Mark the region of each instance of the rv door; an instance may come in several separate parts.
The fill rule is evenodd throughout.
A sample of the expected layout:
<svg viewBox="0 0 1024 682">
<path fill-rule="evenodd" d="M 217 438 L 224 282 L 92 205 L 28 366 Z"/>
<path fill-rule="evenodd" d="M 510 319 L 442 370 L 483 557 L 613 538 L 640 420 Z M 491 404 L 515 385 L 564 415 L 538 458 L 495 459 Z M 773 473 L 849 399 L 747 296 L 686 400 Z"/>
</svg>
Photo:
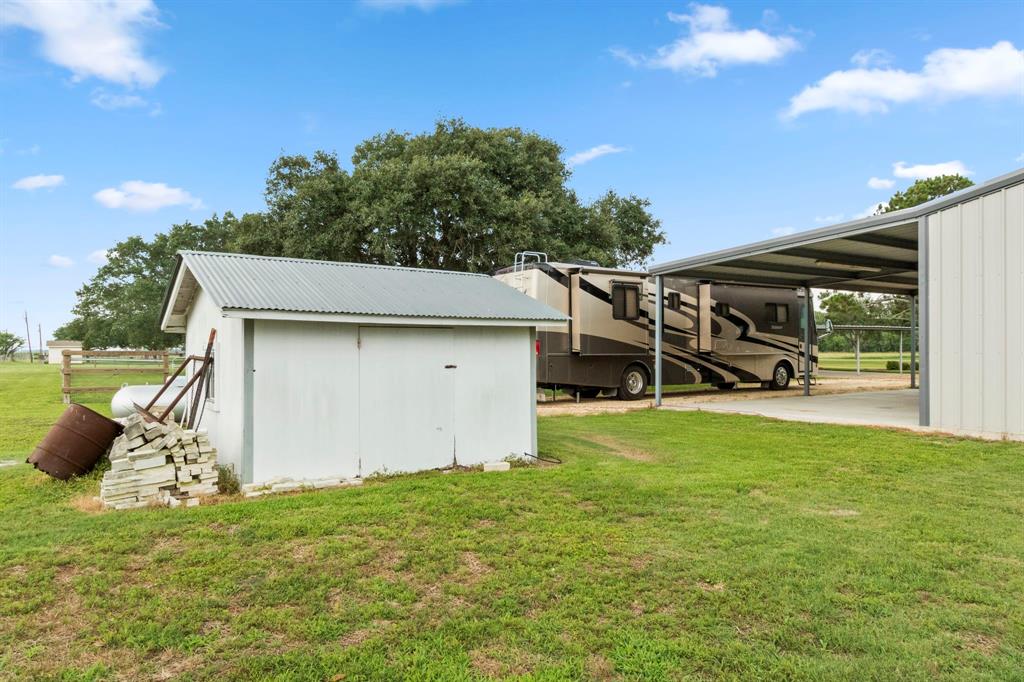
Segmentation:
<svg viewBox="0 0 1024 682">
<path fill-rule="evenodd" d="M 698 352 L 711 352 L 712 349 L 711 285 L 706 283 L 698 284 Z"/>
</svg>

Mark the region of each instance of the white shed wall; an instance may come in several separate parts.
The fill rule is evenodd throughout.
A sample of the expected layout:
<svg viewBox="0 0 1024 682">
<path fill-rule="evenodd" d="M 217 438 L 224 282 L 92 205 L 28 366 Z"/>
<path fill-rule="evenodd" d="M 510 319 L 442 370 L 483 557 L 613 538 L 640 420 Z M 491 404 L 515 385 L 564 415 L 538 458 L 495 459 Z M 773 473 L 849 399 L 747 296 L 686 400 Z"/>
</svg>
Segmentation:
<svg viewBox="0 0 1024 682">
<path fill-rule="evenodd" d="M 254 324 L 253 361 L 254 371 L 253 430 L 253 481 L 265 481 L 279 477 L 306 479 L 330 476 L 354 477 L 359 475 L 358 446 L 358 365 L 357 326 L 346 324 L 256 320 Z"/>
<path fill-rule="evenodd" d="M 454 424 L 456 432 L 456 460 L 463 466 L 498 460 L 511 456 L 522 458 L 524 452 L 535 455 L 532 435 L 536 394 L 535 380 L 536 370 L 531 368 L 531 356 L 535 351 L 534 334 L 531 328 L 500 328 L 460 327 L 455 330 L 455 350 L 458 367 L 455 375 Z"/>
<path fill-rule="evenodd" d="M 928 244 L 928 379 L 930 426 L 970 434 L 1024 438 L 1024 322 L 1024 184 L 1017 184 L 927 216 Z"/>
<path fill-rule="evenodd" d="M 218 329 L 214 348 L 215 398 L 208 402 L 203 412 L 200 427 L 208 430 L 212 444 L 218 449 L 218 463 L 232 466 L 237 475 L 241 476 L 242 450 L 242 367 L 243 359 L 242 346 L 243 320 L 222 317 L 220 310 L 205 292 L 199 289 L 187 315 L 187 329 L 185 337 L 185 355 L 204 355 L 211 327 Z"/>
<path fill-rule="evenodd" d="M 72 350 L 81 351 L 83 346 L 79 345 L 74 347 L 67 346 L 61 347 L 48 347 L 47 363 L 61 366 L 63 362 L 63 350 Z M 71 364 L 82 364 L 82 356 L 72 356 Z"/>
<path fill-rule="evenodd" d="M 382 453 L 374 452 L 361 457 L 361 437 L 367 448 L 395 440 L 380 437 L 384 430 L 410 428 L 428 400 L 451 400 L 454 459 L 464 466 L 535 452 L 533 429 L 535 398 L 531 361 L 534 345 L 530 327 L 452 327 L 451 380 L 445 397 L 424 395 L 424 386 L 407 387 L 389 371 L 416 358 L 416 332 L 406 327 L 373 326 L 375 352 L 360 357 L 358 342 L 359 327 L 354 324 L 257 320 L 254 325 L 253 480 L 259 482 L 283 476 L 298 479 L 369 476 L 372 462 L 382 461 Z M 387 457 L 387 471 L 409 471 L 421 468 L 422 458 L 396 453 Z M 360 381 L 385 382 L 381 399 L 360 401 Z M 380 336 L 393 329 L 393 355 L 380 355 Z M 450 449 L 430 465 L 438 467 L 452 464 Z M 416 395 L 414 402 L 399 399 L 407 393 Z M 445 361 L 431 356 L 430 361 L 444 368 Z M 418 410 L 417 415 L 403 416 L 403 409 Z"/>
</svg>

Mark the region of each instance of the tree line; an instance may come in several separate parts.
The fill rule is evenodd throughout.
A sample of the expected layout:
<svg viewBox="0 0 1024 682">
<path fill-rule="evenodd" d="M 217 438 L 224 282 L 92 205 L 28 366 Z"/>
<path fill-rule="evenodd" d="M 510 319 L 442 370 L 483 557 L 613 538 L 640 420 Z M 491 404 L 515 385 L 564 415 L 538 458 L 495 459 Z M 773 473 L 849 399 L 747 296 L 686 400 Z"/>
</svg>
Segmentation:
<svg viewBox="0 0 1024 682">
<path fill-rule="evenodd" d="M 174 225 L 150 239 L 134 235 L 110 248 L 107 262 L 78 291 L 73 320 L 55 331 L 55 338 L 81 340 L 87 348 L 112 346 L 162 348 L 179 344 L 181 337 L 160 332 L 158 316 L 179 249 L 188 249 L 394 265 L 486 273 L 512 263 L 517 250 L 545 251 L 554 259 L 590 259 L 612 267 L 642 265 L 666 238 L 645 197 L 622 196 L 611 190 L 587 204 L 567 185 L 571 172 L 561 158 L 563 150 L 556 142 L 520 128 L 476 128 L 457 118 L 438 121 L 432 131 L 415 135 L 392 131 L 371 137 L 355 147 L 348 171 L 334 152 L 318 151 L 311 155 L 281 155 L 269 168 L 265 189 L 266 210 L 237 216 L 229 212 L 197 224 L 189 222 Z"/>
<path fill-rule="evenodd" d="M 587 204 L 567 184 L 572 172 L 561 159 L 564 150 L 554 141 L 518 127 L 478 129 L 459 119 L 442 119 L 429 131 L 416 135 L 391 131 L 370 137 L 355 147 L 346 170 L 335 151 L 281 156 L 270 165 L 264 189 L 265 209 L 238 217 L 230 212 L 203 221 L 178 223 L 148 239 L 133 235 L 108 250 L 108 261 L 77 291 L 72 320 L 55 331 L 54 338 L 81 340 L 85 347 L 167 348 L 180 344 L 180 336 L 159 331 L 159 314 L 179 250 L 218 251 L 487 273 L 512 263 L 517 250 L 546 251 L 554 260 L 587 259 L 608 267 L 642 267 L 665 238 L 660 221 L 651 214 L 649 200 L 635 195 L 621 196 L 611 189 Z M 898 319 L 898 301 L 833 292 L 825 309 L 835 323 Z M 973 184 L 958 175 L 921 180 L 878 207 L 878 213 L 905 208 Z M 823 341 L 824 349 L 845 350 L 841 334 Z"/>
</svg>

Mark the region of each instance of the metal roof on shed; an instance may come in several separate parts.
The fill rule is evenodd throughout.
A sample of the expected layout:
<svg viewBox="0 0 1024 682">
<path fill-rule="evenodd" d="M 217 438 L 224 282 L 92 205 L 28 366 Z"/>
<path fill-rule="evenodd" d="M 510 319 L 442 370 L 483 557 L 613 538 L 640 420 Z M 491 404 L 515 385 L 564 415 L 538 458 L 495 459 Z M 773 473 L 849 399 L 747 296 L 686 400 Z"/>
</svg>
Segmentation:
<svg viewBox="0 0 1024 682">
<path fill-rule="evenodd" d="M 471 320 L 484 320 L 564 322 L 567 318 L 556 310 L 487 275 L 401 267 L 210 252 L 181 251 L 175 273 L 161 316 L 164 328 L 168 327 L 169 314 L 183 314 L 190 302 L 196 284 L 224 311 L 275 311 L 329 315 L 353 315 Z"/>
<path fill-rule="evenodd" d="M 910 208 L 786 236 L 656 265 L 650 269 L 652 274 L 697 279 L 790 286 L 901 294 L 915 293 L 918 287 L 918 220 L 924 216 L 1024 181 L 1024 168 Z"/>
</svg>

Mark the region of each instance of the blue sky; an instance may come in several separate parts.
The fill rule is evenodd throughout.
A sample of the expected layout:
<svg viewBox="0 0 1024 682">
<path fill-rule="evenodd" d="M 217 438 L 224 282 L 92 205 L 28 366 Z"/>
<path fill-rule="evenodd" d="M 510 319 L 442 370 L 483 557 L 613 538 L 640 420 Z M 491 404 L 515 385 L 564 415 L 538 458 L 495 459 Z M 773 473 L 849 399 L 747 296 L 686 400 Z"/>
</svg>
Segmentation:
<svg viewBox="0 0 1024 682">
<path fill-rule="evenodd" d="M 477 126 L 521 126 L 555 139 L 576 162 L 571 185 L 586 199 L 609 189 L 649 197 L 669 237 L 654 261 L 676 258 L 854 218 L 922 175 L 959 167 L 978 182 L 1024 165 L 1024 6 L 1020 2 L 922 3 L 589 3 L 405 2 L 395 0 L 351 3 L 5 3 L 0 9 L 0 326 L 24 334 L 23 309 L 48 334 L 69 318 L 75 290 L 94 273 L 103 250 L 129 234 L 149 235 L 179 221 L 200 221 L 213 212 L 259 210 L 266 169 L 278 154 L 334 149 L 346 160 L 357 142 L 384 129 L 424 131 L 440 116 L 460 116 Z"/>
</svg>

